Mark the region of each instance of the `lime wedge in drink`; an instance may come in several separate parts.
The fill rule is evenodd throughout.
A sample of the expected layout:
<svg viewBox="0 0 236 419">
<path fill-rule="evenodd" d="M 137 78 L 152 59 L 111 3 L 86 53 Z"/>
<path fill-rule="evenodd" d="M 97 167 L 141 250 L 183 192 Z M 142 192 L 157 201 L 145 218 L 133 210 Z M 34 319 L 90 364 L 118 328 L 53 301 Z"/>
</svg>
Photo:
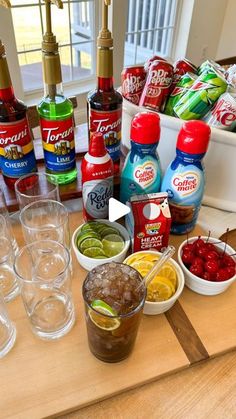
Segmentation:
<svg viewBox="0 0 236 419">
<path fill-rule="evenodd" d="M 104 238 L 106 236 L 111 234 L 120 235 L 119 231 L 116 229 L 112 227 L 107 226 L 107 227 L 103 229 L 100 233 L 102 238 Z"/>
<path fill-rule="evenodd" d="M 104 252 L 101 248 L 97 247 L 91 247 L 86 249 L 85 249 L 83 253 L 85 257 L 86 256 L 92 258 L 97 258 L 97 256 L 104 256 L 102 257 L 106 258 L 106 256 Z"/>
<path fill-rule="evenodd" d="M 80 246 L 80 251 L 83 253 L 85 249 L 89 248 L 94 247 L 102 248 L 103 246 L 101 242 L 101 241 L 96 238 L 90 238 L 90 237 L 83 240 Z"/>
<path fill-rule="evenodd" d="M 83 232 L 78 235 L 77 238 L 77 246 L 79 249 L 81 244 L 85 239 L 90 238 L 95 238 L 99 240 L 100 238 L 100 237 L 96 232 L 90 231 L 86 231 L 88 232 Z"/>
<path fill-rule="evenodd" d="M 117 329 L 120 325 L 120 321 L 118 318 L 112 317 L 117 315 L 116 311 L 111 308 L 108 304 L 101 300 L 94 300 L 91 304 L 92 308 L 88 310 L 88 313 L 91 320 L 95 325 L 101 329 L 105 330 L 110 331 Z"/>
<path fill-rule="evenodd" d="M 116 255 L 120 253 L 123 250 L 124 246 L 124 241 L 122 237 L 115 234 L 109 234 L 102 239 L 103 249 L 107 257 L 111 257 Z"/>
</svg>

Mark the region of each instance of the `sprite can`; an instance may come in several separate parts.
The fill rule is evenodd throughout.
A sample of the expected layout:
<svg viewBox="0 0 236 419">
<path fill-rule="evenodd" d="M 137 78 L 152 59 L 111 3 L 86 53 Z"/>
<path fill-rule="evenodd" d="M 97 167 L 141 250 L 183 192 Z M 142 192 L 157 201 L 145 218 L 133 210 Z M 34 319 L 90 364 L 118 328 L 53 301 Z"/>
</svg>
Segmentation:
<svg viewBox="0 0 236 419">
<path fill-rule="evenodd" d="M 188 73 L 184 74 L 176 85 L 174 89 L 168 99 L 165 109 L 164 113 L 173 117 L 174 113 L 173 109 L 180 99 L 190 88 L 193 84 L 197 77 L 195 74 L 191 73 Z"/>
<path fill-rule="evenodd" d="M 227 88 L 227 83 L 221 73 L 216 70 L 212 71 L 208 73 L 206 72 L 202 73 L 195 81 L 190 89 L 185 93 L 174 107 L 174 114 L 178 117 L 185 120 L 200 119 L 209 111 L 213 104 L 217 101 L 221 94 L 225 92 Z"/>
</svg>

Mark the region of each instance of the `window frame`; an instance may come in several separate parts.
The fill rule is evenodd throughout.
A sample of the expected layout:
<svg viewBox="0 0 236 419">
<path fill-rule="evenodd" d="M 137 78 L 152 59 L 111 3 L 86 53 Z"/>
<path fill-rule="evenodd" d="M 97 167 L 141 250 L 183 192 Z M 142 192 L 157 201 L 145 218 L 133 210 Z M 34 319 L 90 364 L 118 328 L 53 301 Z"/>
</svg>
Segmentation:
<svg viewBox="0 0 236 419">
<path fill-rule="evenodd" d="M 42 89 L 28 93 L 24 93 L 21 77 L 18 59 L 11 11 L 0 7 L 0 37 L 5 45 L 6 49 L 7 57 L 13 84 L 16 95 L 28 105 L 33 105 L 39 102 L 43 94 L 43 85 Z M 113 0 L 110 8 L 109 6 L 109 27 L 112 31 L 114 40 L 114 79 L 116 87 L 120 85 L 120 75 L 123 68 L 126 30 L 126 18 L 128 11 L 128 0 Z M 64 91 L 67 96 L 76 95 L 78 99 L 78 113 L 80 122 L 86 122 L 86 113 L 85 106 L 87 93 L 96 86 L 96 75 L 78 81 L 74 81 L 64 84 Z M 187 39 L 183 40 L 178 34 L 182 17 L 186 11 L 189 0 L 178 0 L 176 23 L 173 33 L 174 42 L 172 48 L 172 57 L 175 58 L 177 50 L 181 50 L 182 53 L 187 47 Z M 101 20 L 101 0 L 95 0 L 95 11 L 96 27 L 99 28 Z M 96 63 L 96 42 L 94 42 L 94 57 Z M 180 49 L 178 37 L 183 45 L 182 50 Z M 188 37 L 189 31 L 185 29 L 186 37 Z M 190 18 L 189 27 L 191 22 Z"/>
</svg>

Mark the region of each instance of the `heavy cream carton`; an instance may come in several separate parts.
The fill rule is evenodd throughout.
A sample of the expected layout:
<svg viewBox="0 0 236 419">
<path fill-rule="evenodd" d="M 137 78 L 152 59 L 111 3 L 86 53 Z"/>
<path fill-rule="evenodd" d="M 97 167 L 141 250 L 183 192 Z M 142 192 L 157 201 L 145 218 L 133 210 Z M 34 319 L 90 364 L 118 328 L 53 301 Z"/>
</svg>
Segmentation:
<svg viewBox="0 0 236 419">
<path fill-rule="evenodd" d="M 150 249 L 159 251 L 168 245 L 171 222 L 171 216 L 168 203 L 168 194 L 164 192 L 159 193 L 145 194 L 139 195 L 135 195 L 130 198 L 130 202 L 126 203 L 131 209 L 130 213 L 125 217 L 126 227 L 132 239 L 132 248 L 133 252 Z"/>
</svg>

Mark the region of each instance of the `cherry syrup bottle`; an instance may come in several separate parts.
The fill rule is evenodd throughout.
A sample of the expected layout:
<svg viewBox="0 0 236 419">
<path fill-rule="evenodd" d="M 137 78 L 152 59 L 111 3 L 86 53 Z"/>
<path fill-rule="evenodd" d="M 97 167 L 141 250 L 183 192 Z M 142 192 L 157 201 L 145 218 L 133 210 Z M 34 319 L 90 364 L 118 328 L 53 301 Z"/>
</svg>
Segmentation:
<svg viewBox="0 0 236 419">
<path fill-rule="evenodd" d="M 108 29 L 108 4 L 110 4 L 110 0 L 104 0 L 103 5 L 103 27 L 99 35 L 97 45 L 97 75 L 98 79 L 97 88 L 88 94 L 87 102 L 89 138 L 90 139 L 93 132 L 102 132 L 107 150 L 113 161 L 114 167 L 114 174 L 115 176 L 119 175 L 120 157 L 121 128 L 122 114 L 122 95 L 114 89 L 113 80 L 113 41 L 111 33 Z"/>
</svg>

